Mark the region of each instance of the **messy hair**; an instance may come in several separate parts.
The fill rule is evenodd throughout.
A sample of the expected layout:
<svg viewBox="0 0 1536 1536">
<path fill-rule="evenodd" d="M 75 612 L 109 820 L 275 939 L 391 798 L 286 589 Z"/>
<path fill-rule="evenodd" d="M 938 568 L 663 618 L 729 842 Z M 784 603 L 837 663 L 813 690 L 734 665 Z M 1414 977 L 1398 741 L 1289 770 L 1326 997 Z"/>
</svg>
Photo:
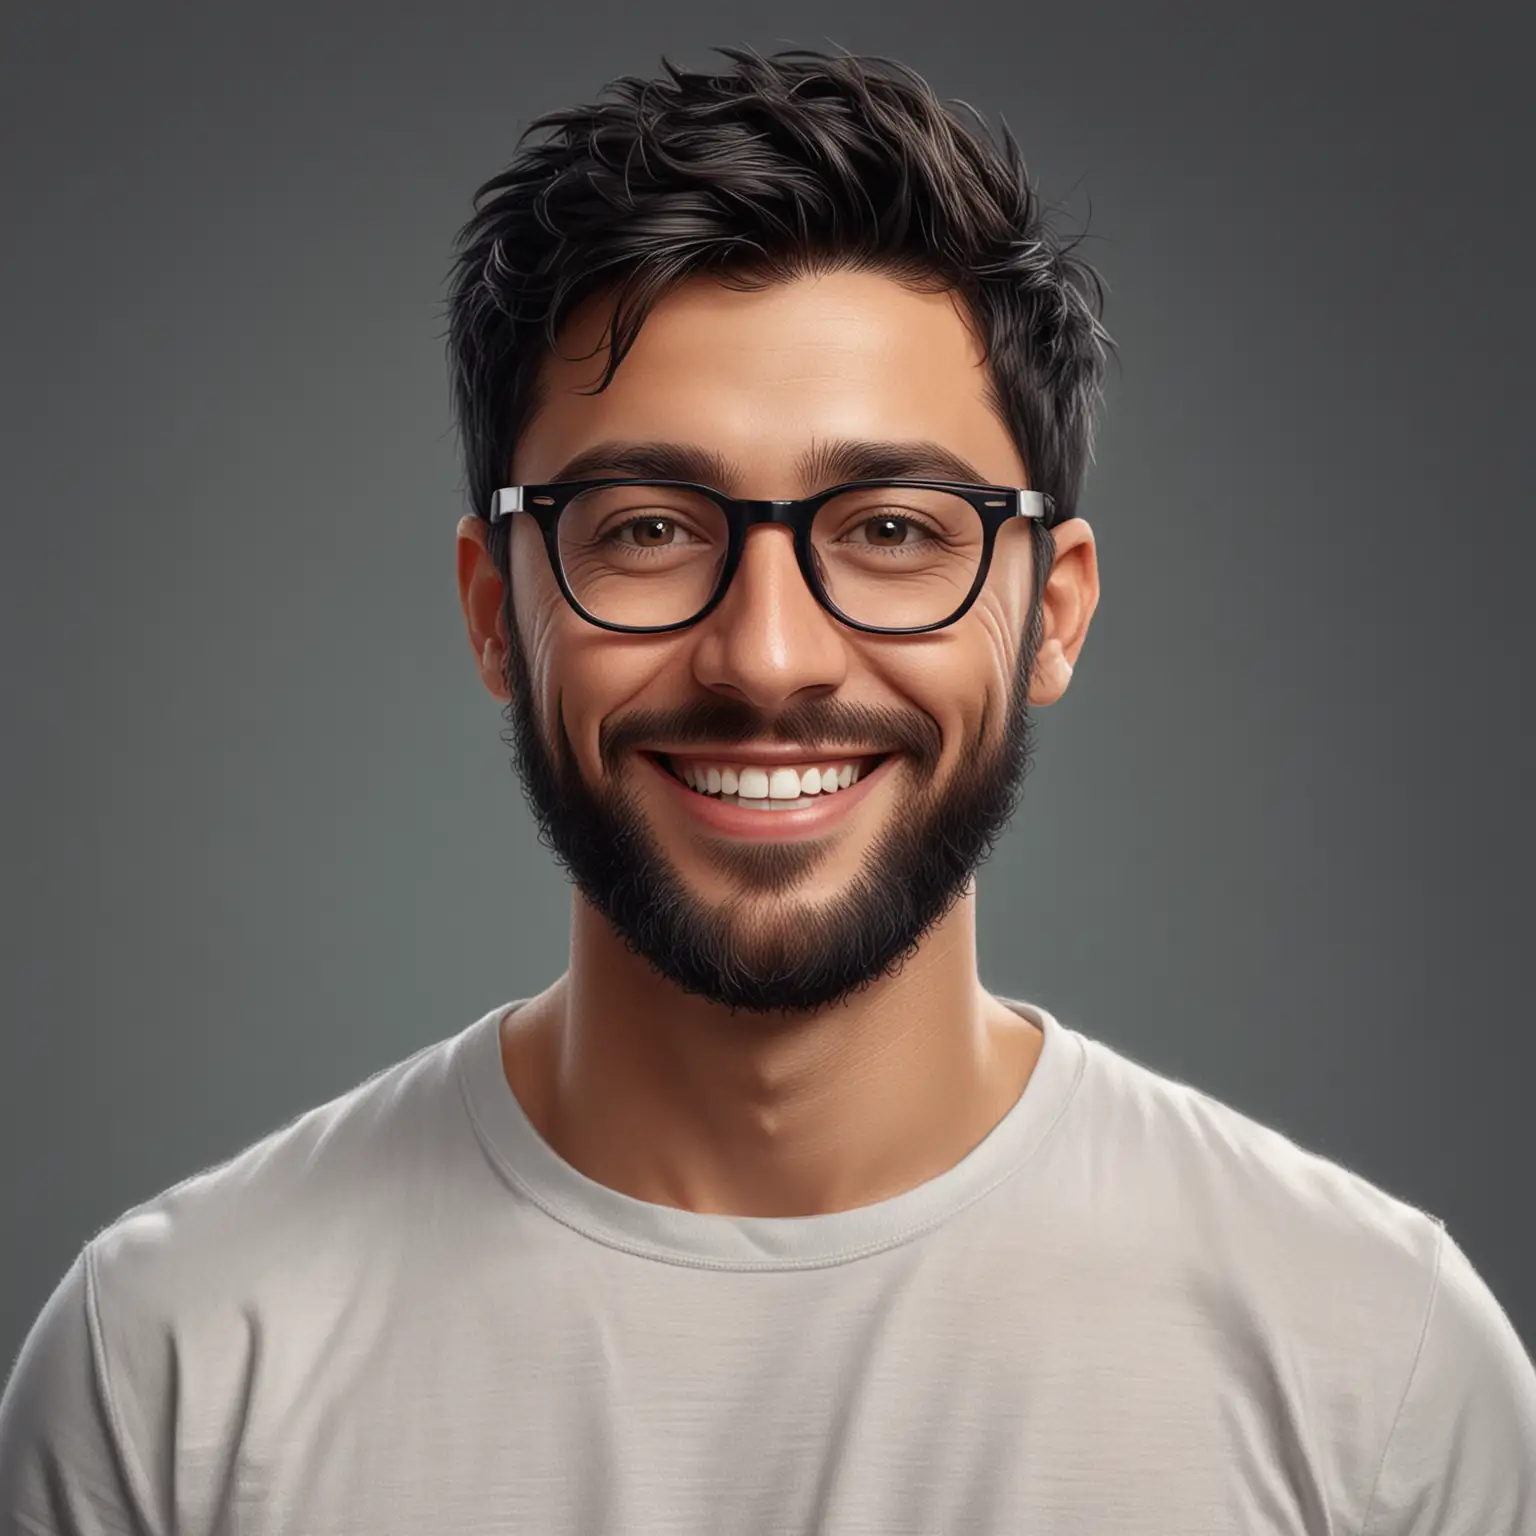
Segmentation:
<svg viewBox="0 0 1536 1536">
<path fill-rule="evenodd" d="M 596 103 L 548 113 L 529 125 L 510 165 L 480 188 L 456 243 L 449 298 L 449 353 L 453 401 L 472 507 L 482 518 L 509 471 L 514 446 L 539 405 L 541 366 L 575 307 L 594 293 L 612 295 L 601 389 L 611 380 L 654 305 L 680 283 L 699 274 L 750 286 L 843 267 L 870 270 L 958 295 L 984 348 L 992 400 L 1027 466 L 1030 486 L 1055 498 L 1058 517 L 1073 516 L 1092 445 L 1093 420 L 1112 343 L 1101 323 L 1104 287 L 1097 273 L 1053 229 L 1009 131 L 995 141 L 981 121 L 942 104 L 920 75 L 892 61 L 795 49 L 765 56 L 750 50 L 721 49 L 731 67 L 719 73 L 686 72 L 665 61 L 662 78 L 622 77 Z M 1054 548 L 1049 532 L 1033 521 L 1038 587 Z M 505 521 L 490 528 L 490 554 L 503 569 L 509 535 Z"/>
</svg>

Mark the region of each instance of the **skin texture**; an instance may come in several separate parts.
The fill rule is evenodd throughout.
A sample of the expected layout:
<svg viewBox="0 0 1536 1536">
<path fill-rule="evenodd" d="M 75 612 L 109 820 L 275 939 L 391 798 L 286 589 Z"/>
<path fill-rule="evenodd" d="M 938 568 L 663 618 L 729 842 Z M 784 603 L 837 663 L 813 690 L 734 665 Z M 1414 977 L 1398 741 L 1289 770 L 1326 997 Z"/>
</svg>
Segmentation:
<svg viewBox="0 0 1536 1536">
<path fill-rule="evenodd" d="M 1030 537 L 1023 519 L 1004 525 L 984 592 L 960 622 L 926 636 L 861 635 L 824 613 L 802 582 L 787 529 L 754 529 L 730 592 L 712 615 L 692 629 L 661 636 L 620 636 L 584 623 L 561 598 L 532 520 L 518 516 L 512 525 L 512 599 L 530 708 L 547 743 L 563 730 L 582 781 L 593 793 L 626 797 L 689 895 L 729 915 L 744 955 L 753 956 L 797 913 L 845 898 L 884 831 L 1000 739 L 1020 661 L 1032 585 Z M 632 951 L 591 903 L 575 895 L 568 972 L 502 1026 L 507 1082 L 545 1141 L 588 1177 L 636 1198 L 698 1211 L 789 1217 L 846 1209 L 895 1195 L 946 1170 L 978 1143 L 1017 1100 L 1039 1055 L 1040 1034 L 984 991 L 976 970 L 973 886 L 969 886 L 900 968 L 828 1007 L 748 1016 L 682 990 Z M 544 372 L 544 401 L 517 446 L 506 484 L 554 480 L 573 457 L 607 441 L 688 444 L 720 459 L 719 488 L 746 497 L 804 496 L 841 477 L 818 474 L 815 457 L 840 440 L 937 443 L 967 461 L 986 484 L 1029 484 L 1021 454 L 987 400 L 981 350 L 957 301 L 870 272 L 838 271 L 746 291 L 695 278 L 657 305 L 608 389 L 594 394 L 607 307 L 597 299 L 576 314 Z M 920 720 L 939 745 L 930 764 L 904 753 L 810 854 L 793 859 L 794 879 L 754 884 L 635 751 L 605 766 L 600 733 L 624 717 L 674 711 L 720 699 L 772 723 L 818 699 Z M 1098 598 L 1097 558 L 1089 525 L 1075 518 L 1054 529 L 1056 556 L 1042 601 L 1043 637 L 1028 684 L 1030 706 L 1050 705 L 1065 691 Z M 485 551 L 485 523 L 466 516 L 458 532 L 458 581 L 470 641 L 485 687 L 504 704 L 510 697 L 503 582 Z"/>
</svg>

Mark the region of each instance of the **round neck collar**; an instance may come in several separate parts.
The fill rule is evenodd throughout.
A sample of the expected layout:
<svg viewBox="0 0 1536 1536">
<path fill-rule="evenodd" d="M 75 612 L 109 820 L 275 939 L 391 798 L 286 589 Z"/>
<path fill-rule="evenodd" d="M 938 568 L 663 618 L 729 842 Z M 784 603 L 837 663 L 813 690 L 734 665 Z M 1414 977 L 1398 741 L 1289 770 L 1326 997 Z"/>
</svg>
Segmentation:
<svg viewBox="0 0 1536 1536">
<path fill-rule="evenodd" d="M 1044 1140 L 1067 1107 L 1082 1071 L 1085 1058 L 1083 1038 L 1036 1004 L 1002 998 L 1009 1007 L 1041 1028 L 1045 1039 L 1024 1092 L 980 1143 L 945 1172 L 886 1200 L 838 1212 L 796 1217 L 754 1217 L 695 1212 L 635 1199 L 592 1180 L 563 1159 L 537 1132 L 505 1079 L 499 1026 L 522 1000 L 496 1008 L 465 1030 L 455 1044 L 457 1076 L 473 1126 L 491 1162 L 514 1188 L 555 1220 L 595 1241 L 645 1257 L 689 1266 L 731 1269 L 796 1269 L 835 1265 L 915 1239 L 984 1196 L 1017 1172 Z"/>
</svg>

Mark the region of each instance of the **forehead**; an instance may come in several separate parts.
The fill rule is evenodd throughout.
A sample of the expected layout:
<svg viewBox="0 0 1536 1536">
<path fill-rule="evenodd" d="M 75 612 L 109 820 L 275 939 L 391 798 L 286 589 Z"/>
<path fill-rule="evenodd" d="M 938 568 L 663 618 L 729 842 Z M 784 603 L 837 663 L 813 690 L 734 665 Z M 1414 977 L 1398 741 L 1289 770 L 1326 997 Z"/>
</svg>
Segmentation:
<svg viewBox="0 0 1536 1536">
<path fill-rule="evenodd" d="M 870 272 L 836 271 L 743 291 L 704 277 L 685 282 L 655 305 L 608 388 L 592 394 L 605 360 L 601 344 L 612 301 L 594 298 L 576 312 L 542 373 L 542 403 L 517 446 L 514 479 L 526 484 L 554 478 L 568 459 L 608 441 L 686 443 L 716 455 L 729 467 L 737 494 L 784 495 L 817 487 L 785 484 L 785 475 L 820 444 L 841 440 L 936 442 L 972 463 L 991 483 L 1022 483 L 1023 464 L 989 397 L 982 348 L 958 301 L 950 293 L 918 291 L 888 276 Z"/>
</svg>

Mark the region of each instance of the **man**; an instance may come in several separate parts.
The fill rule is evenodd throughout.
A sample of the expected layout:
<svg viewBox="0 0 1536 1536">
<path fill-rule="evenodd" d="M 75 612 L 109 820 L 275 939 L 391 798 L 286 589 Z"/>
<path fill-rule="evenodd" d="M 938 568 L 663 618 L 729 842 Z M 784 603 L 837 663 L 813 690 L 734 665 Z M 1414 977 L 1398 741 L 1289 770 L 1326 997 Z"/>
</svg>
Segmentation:
<svg viewBox="0 0 1536 1536">
<path fill-rule="evenodd" d="M 1536 1377 L 1507 1318 L 1439 1222 L 1188 1088 L 1162 1079 L 1027 1005 L 990 996 L 976 972 L 972 874 L 1011 814 L 1028 759 L 1031 711 L 1064 693 L 1099 596 L 1092 532 L 1075 511 L 1106 347 L 1096 279 L 1051 233 L 1018 163 L 897 67 L 847 58 L 731 53 L 724 73 L 620 82 L 601 104 L 555 115 L 481 195 L 461 242 L 451 301 L 451 351 L 474 510 L 458 527 L 459 595 L 482 679 L 505 707 L 527 797 L 576 888 L 569 969 L 560 978 L 123 1217 L 90 1242 L 34 1327 L 0 1409 L 0 1509 L 16 1532 L 649 1532 L 1253 1532 L 1509 1536 L 1536 1531 Z"/>
</svg>

